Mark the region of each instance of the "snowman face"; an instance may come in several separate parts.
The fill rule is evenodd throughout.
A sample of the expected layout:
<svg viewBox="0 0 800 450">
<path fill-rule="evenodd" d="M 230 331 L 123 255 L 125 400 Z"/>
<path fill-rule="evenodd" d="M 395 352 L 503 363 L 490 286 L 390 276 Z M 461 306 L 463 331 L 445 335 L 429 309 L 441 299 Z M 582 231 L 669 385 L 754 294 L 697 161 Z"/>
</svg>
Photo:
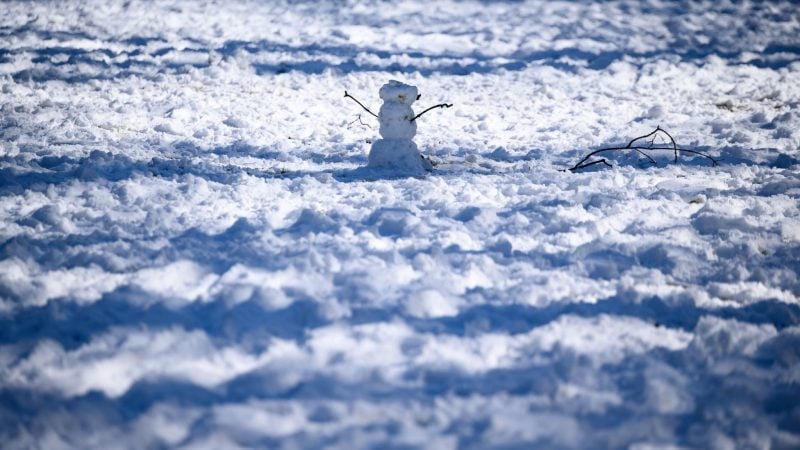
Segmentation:
<svg viewBox="0 0 800 450">
<path fill-rule="evenodd" d="M 398 103 L 405 105 L 410 105 L 417 99 L 418 92 L 416 87 L 392 80 L 381 87 L 379 94 L 380 98 L 386 102 Z"/>
</svg>

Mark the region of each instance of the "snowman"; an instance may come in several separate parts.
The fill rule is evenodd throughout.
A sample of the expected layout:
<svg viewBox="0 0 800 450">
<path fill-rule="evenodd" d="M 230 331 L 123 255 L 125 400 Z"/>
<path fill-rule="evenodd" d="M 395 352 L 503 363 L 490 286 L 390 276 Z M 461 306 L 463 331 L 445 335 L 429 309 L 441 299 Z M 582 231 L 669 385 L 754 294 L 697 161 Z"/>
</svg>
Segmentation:
<svg viewBox="0 0 800 450">
<path fill-rule="evenodd" d="M 419 97 L 417 87 L 392 80 L 380 87 L 379 95 L 383 102 L 378 115 L 374 114 L 356 99 L 345 92 L 345 96 L 354 100 L 368 112 L 377 118 L 380 124 L 379 130 L 381 138 L 373 142 L 368 158 L 368 168 L 379 169 L 388 169 L 399 173 L 411 175 L 422 175 L 433 169 L 431 163 L 422 156 L 413 140 L 417 130 L 416 119 L 425 113 L 435 108 L 444 107 L 449 108 L 453 104 L 443 104 L 432 106 L 416 116 L 411 106 Z"/>
</svg>

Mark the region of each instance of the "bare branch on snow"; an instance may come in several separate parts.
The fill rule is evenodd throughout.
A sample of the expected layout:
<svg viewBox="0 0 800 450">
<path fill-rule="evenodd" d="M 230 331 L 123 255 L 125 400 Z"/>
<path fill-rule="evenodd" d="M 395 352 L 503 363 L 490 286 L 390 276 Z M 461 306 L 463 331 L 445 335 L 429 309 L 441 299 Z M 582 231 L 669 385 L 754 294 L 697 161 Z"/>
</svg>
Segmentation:
<svg viewBox="0 0 800 450">
<path fill-rule="evenodd" d="M 684 152 L 701 156 L 711 161 L 711 166 L 717 166 L 718 160 L 704 153 L 694 150 L 678 147 L 673 137 L 665 130 L 658 126 L 655 130 L 645 135 L 640 136 L 633 139 L 624 147 L 611 147 L 595 150 L 591 152 L 568 170 L 574 173 L 575 172 L 593 165 L 601 163 L 609 167 L 613 166 L 604 158 L 589 161 L 592 157 L 605 152 L 620 151 L 634 151 L 647 158 L 650 163 L 655 165 L 656 161 L 645 151 L 666 150 L 674 151 L 674 160 L 677 164 L 678 158 L 678 152 Z M 661 146 L 655 143 L 655 138 L 661 137 L 660 133 L 667 137 L 669 141 L 668 146 Z M 638 144 L 641 140 L 646 142 Z"/>
</svg>

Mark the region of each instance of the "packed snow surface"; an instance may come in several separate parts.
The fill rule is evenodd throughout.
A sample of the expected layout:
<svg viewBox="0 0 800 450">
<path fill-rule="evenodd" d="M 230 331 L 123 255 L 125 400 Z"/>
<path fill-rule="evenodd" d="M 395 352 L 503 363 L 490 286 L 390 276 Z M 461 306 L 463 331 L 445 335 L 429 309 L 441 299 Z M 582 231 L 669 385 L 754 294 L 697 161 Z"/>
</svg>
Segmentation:
<svg viewBox="0 0 800 450">
<path fill-rule="evenodd" d="M 553 1 L 503 2 L 99 1 L 0 2 L 0 447 L 5 449 L 282 448 L 790 449 L 800 445 L 800 8 L 791 2 Z M 392 79 L 420 88 L 418 105 L 455 104 L 420 117 L 415 142 L 435 169 L 419 176 L 364 170 L 380 124 L 341 94 L 347 89 L 374 111 L 380 106 L 379 88 Z M 605 154 L 613 169 L 599 163 L 579 173 L 564 171 L 592 149 L 623 145 L 661 125 L 680 145 L 719 159 L 717 167 L 695 154 L 653 151 L 656 166 L 635 151 Z"/>
</svg>

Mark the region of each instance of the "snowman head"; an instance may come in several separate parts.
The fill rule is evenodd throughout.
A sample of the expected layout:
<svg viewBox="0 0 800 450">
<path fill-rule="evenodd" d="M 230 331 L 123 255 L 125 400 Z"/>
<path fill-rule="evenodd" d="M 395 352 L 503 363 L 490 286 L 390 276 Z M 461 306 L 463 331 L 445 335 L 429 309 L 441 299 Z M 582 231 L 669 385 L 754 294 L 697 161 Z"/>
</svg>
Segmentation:
<svg viewBox="0 0 800 450">
<path fill-rule="evenodd" d="M 405 84 L 396 80 L 392 80 L 380 87 L 379 94 L 380 98 L 386 102 L 396 102 L 406 105 L 410 105 L 417 99 L 418 93 L 417 87 Z"/>
</svg>

